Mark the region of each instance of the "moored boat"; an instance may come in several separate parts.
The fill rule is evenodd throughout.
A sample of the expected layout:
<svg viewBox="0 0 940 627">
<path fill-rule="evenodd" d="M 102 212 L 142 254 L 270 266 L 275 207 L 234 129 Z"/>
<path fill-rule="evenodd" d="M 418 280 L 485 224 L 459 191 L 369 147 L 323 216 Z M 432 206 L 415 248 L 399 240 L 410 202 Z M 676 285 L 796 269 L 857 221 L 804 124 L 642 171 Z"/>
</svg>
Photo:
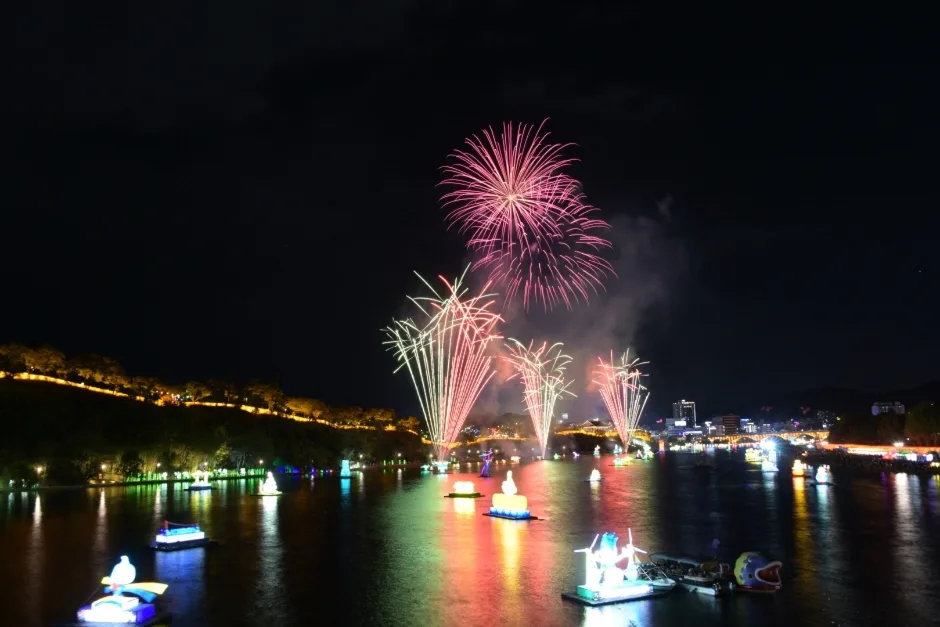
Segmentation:
<svg viewBox="0 0 940 627">
<path fill-rule="evenodd" d="M 715 558 L 697 557 L 683 554 L 661 553 L 654 553 L 649 556 L 650 561 L 661 568 L 663 572 L 684 589 L 697 593 L 712 596 L 725 596 L 734 590 L 735 585 L 731 577 L 731 569 L 729 564 L 718 562 Z"/>
</svg>

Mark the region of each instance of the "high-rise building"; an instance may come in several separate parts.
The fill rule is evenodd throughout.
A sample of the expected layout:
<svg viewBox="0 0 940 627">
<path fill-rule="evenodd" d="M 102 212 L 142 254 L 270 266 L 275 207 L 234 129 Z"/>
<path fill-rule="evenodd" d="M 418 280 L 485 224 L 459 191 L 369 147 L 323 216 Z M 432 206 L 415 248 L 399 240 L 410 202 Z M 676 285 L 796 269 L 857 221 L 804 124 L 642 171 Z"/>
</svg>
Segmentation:
<svg viewBox="0 0 940 627">
<path fill-rule="evenodd" d="M 723 435 L 735 435 L 740 432 L 741 422 L 740 416 L 731 414 L 732 415 L 725 415 L 720 417 L 720 422 L 723 427 Z"/>
<path fill-rule="evenodd" d="M 899 415 L 904 415 L 906 412 L 906 407 L 901 403 L 897 401 L 893 402 L 877 402 L 872 405 L 872 414 L 876 416 L 880 414 L 891 413 Z"/>
<path fill-rule="evenodd" d="M 673 419 L 679 421 L 685 421 L 686 425 L 693 427 L 697 427 L 697 422 L 695 402 L 691 401 L 687 401 L 683 399 L 674 403 L 673 406 Z"/>
</svg>

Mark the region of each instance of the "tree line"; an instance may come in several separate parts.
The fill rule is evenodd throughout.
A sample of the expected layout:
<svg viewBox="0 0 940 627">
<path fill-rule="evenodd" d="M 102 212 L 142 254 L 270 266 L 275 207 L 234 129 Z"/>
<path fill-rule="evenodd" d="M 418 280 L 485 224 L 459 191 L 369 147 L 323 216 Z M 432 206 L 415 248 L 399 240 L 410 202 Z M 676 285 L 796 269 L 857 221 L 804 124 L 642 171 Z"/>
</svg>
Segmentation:
<svg viewBox="0 0 940 627">
<path fill-rule="evenodd" d="M 907 445 L 920 446 L 940 446 L 940 403 L 925 402 L 916 406 L 903 415 L 884 413 L 874 416 L 869 413 L 860 413 L 843 415 L 831 426 L 828 440 L 833 443 L 884 444 L 889 445 L 896 441 L 904 441 Z"/>
<path fill-rule="evenodd" d="M 418 433 L 421 425 L 417 418 L 398 416 L 393 409 L 369 409 L 358 407 L 331 407 L 318 399 L 288 396 L 276 385 L 255 380 L 241 387 L 226 381 L 211 379 L 205 382 L 191 381 L 181 385 L 170 385 L 154 377 L 129 375 L 117 360 L 95 354 L 68 358 L 64 353 L 50 346 L 34 348 L 16 344 L 0 345 L 0 371 L 15 373 L 23 372 L 58 378 L 74 383 L 84 383 L 159 404 L 180 404 L 188 402 L 245 405 L 285 415 L 325 422 L 338 427 L 388 427 Z"/>
<path fill-rule="evenodd" d="M 192 471 L 204 465 L 216 469 L 293 466 L 300 469 L 337 467 L 340 459 L 389 460 L 398 457 L 414 460 L 424 457 L 424 447 L 419 436 L 403 430 L 365 429 L 339 429 L 319 423 L 288 420 L 270 415 L 249 413 L 236 408 L 144 403 L 128 398 L 91 393 L 72 387 L 41 382 L 26 384 L 6 378 L 0 380 L 0 479 L 4 487 L 41 484 L 50 485 L 78 485 L 90 480 L 126 478 L 142 473 Z"/>
</svg>

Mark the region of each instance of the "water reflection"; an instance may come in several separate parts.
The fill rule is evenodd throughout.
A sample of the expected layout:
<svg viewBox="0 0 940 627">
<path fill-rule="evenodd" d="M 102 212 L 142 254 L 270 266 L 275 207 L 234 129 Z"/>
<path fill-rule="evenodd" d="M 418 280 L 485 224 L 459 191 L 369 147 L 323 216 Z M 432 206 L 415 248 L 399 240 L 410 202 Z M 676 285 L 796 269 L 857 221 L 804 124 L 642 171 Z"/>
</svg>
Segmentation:
<svg viewBox="0 0 940 627">
<path fill-rule="evenodd" d="M 198 548 L 194 549 L 167 552 L 155 551 L 154 580 L 170 585 L 167 593 L 172 595 L 173 610 L 175 614 L 184 616 L 197 624 L 209 624 L 205 610 L 205 562 L 207 549 Z"/>
<path fill-rule="evenodd" d="M 42 498 L 41 494 L 36 494 L 33 501 L 30 532 L 27 553 L 26 573 L 29 581 L 42 581 L 42 566 L 44 557 L 42 514 Z M 37 613 L 41 608 L 40 588 L 34 586 L 26 586 L 28 605 Z M 24 493 L 24 499 L 29 498 Z"/>
<path fill-rule="evenodd" d="M 259 528 L 260 540 L 258 544 L 259 570 L 256 586 L 256 608 L 263 617 L 265 624 L 278 625 L 285 624 L 288 599 L 285 594 L 286 588 L 283 581 L 284 577 L 282 563 L 284 549 L 279 532 L 279 514 L 280 496 L 265 496 L 260 498 L 261 504 L 260 508 L 261 522 Z"/>
<path fill-rule="evenodd" d="M 893 543 L 896 560 L 901 566 L 898 570 L 897 583 L 900 587 L 898 598 L 909 616 L 925 624 L 932 622 L 925 607 L 905 591 L 921 586 L 932 577 L 932 573 L 928 572 L 922 559 L 927 540 L 923 535 L 920 520 L 921 509 L 920 488 L 920 477 L 901 473 L 894 475 L 894 495 L 895 499 L 894 518 L 895 537 Z"/>
<path fill-rule="evenodd" d="M 102 562 L 107 546 L 108 535 L 107 504 L 104 489 L 99 489 L 98 494 L 97 517 L 95 529 L 95 537 L 93 547 L 96 560 Z"/>
</svg>

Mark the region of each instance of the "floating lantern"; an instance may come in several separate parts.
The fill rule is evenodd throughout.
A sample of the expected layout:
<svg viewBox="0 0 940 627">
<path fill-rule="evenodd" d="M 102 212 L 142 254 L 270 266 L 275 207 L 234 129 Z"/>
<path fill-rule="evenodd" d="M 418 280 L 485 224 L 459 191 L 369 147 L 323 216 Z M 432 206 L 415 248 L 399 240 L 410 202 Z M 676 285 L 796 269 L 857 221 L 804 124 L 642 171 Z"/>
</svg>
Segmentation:
<svg viewBox="0 0 940 627">
<path fill-rule="evenodd" d="M 458 481 L 454 483 L 454 491 L 446 496 L 449 498 L 478 498 L 484 496 L 478 492 L 475 489 L 473 482 L 467 481 Z"/>
<path fill-rule="evenodd" d="M 502 493 L 493 495 L 492 504 L 489 513 L 485 513 L 484 515 L 515 520 L 533 520 L 537 518 L 532 516 L 528 508 L 527 497 L 517 494 L 517 489 L 512 478 L 512 471 L 508 471 L 506 480 L 502 484 Z"/>
</svg>

